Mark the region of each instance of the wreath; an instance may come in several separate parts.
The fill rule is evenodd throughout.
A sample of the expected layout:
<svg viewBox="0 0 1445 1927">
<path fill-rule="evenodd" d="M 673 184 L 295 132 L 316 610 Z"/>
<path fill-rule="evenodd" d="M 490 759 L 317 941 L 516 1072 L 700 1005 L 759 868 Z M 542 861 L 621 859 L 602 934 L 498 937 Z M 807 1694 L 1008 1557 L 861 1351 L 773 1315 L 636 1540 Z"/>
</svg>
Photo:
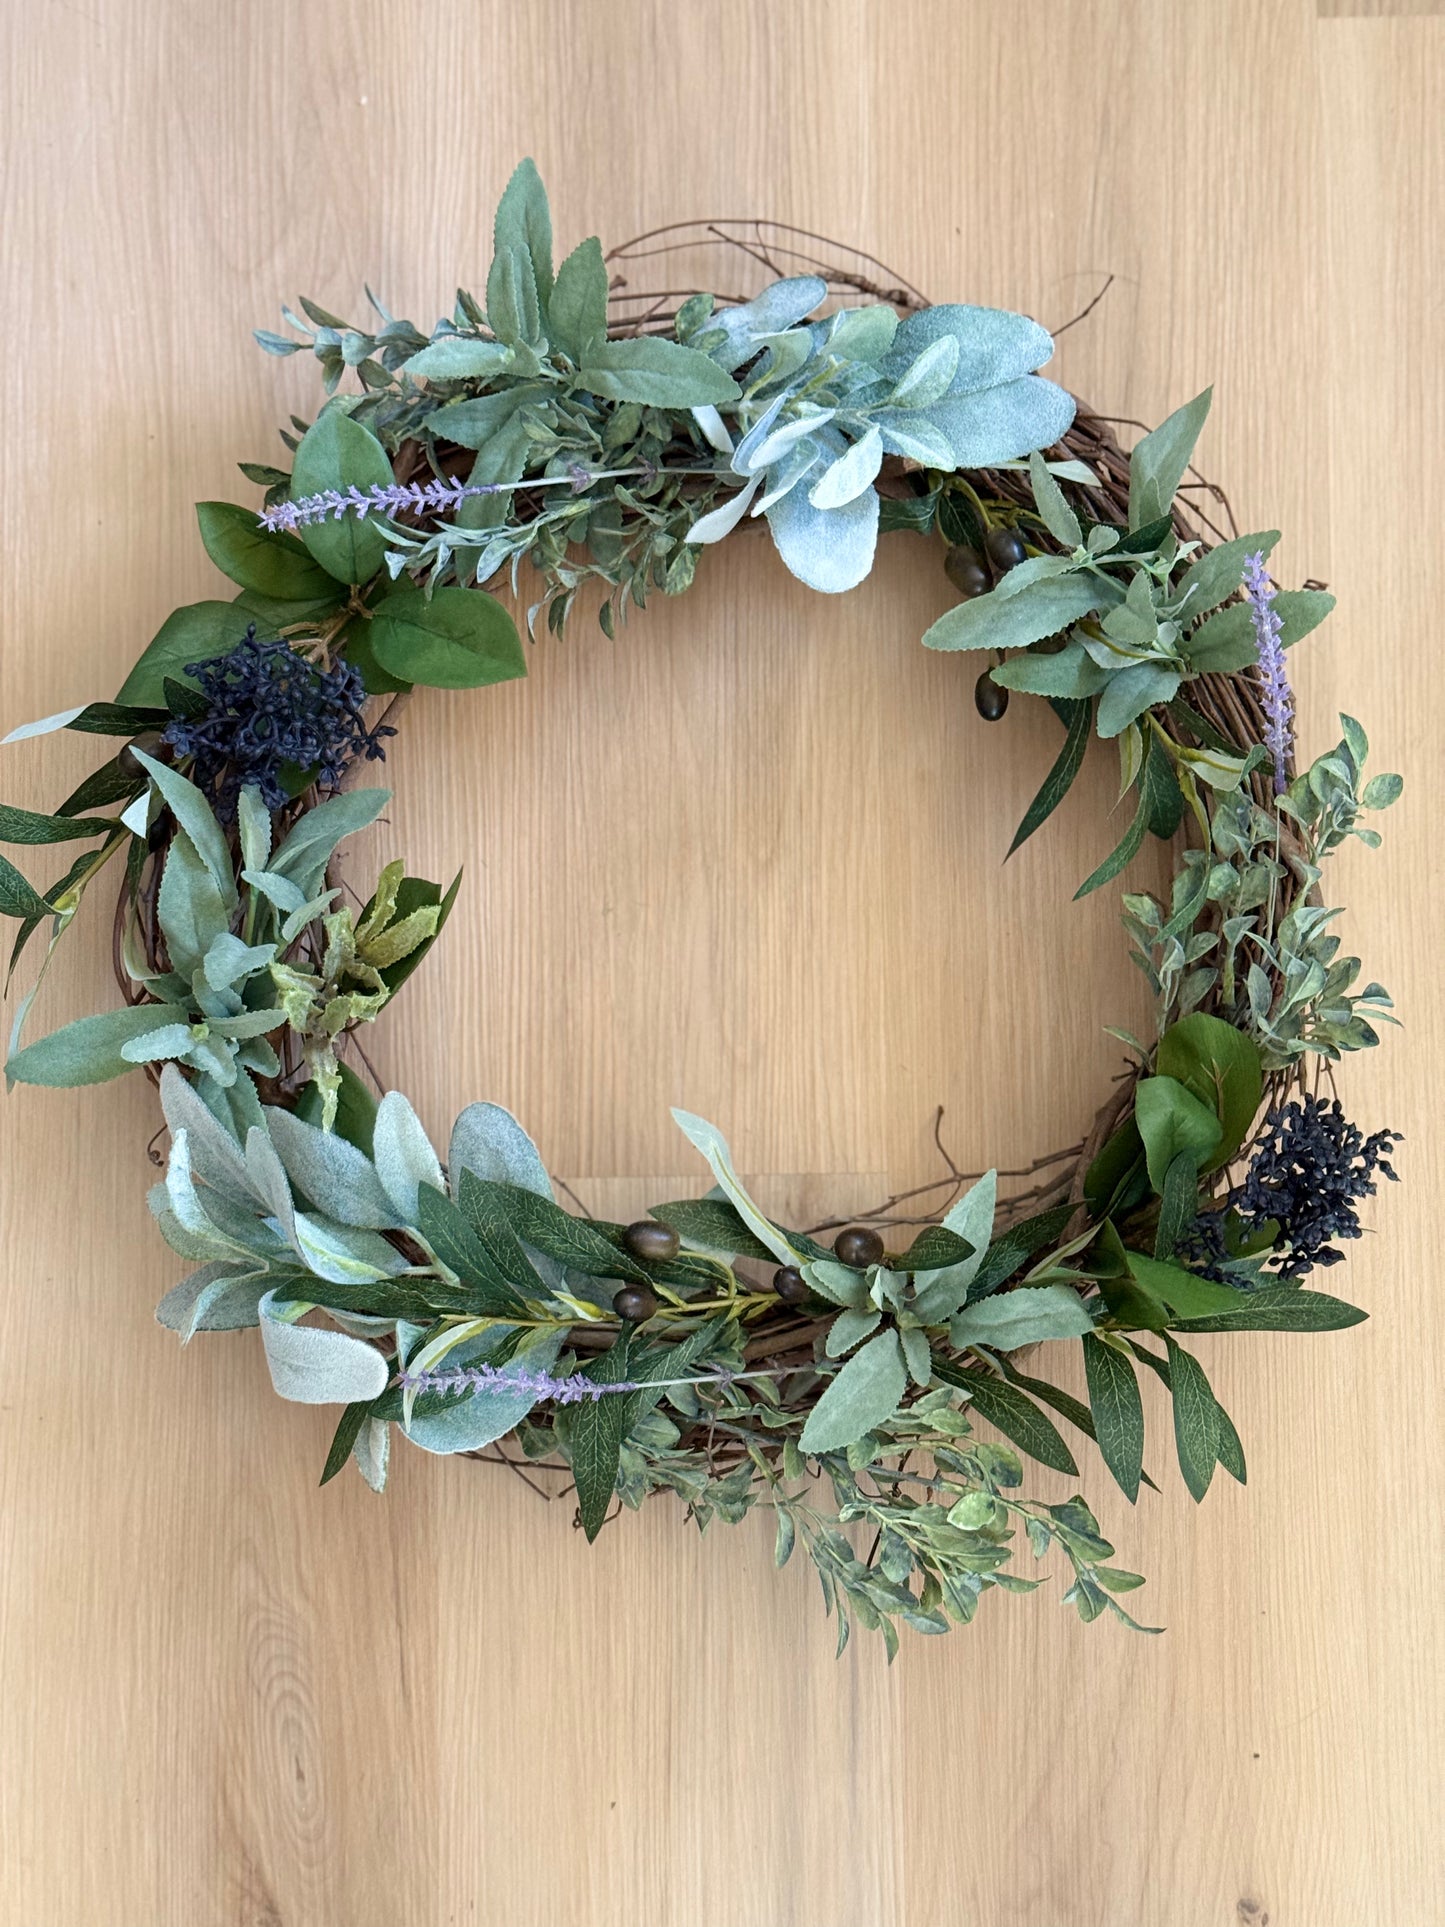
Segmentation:
<svg viewBox="0 0 1445 1927">
<path fill-rule="evenodd" d="M 1088 1438 L 1130 1501 L 1147 1478 L 1140 1368 L 1168 1388 L 1179 1471 L 1197 1501 L 1219 1467 L 1243 1482 L 1244 1450 L 1189 1341 L 1193 1334 L 1332 1331 L 1365 1315 L 1310 1283 L 1360 1231 L 1358 1204 L 1392 1168 L 1393 1131 L 1363 1135 L 1319 1082 L 1390 1019 L 1389 997 L 1342 952 L 1322 890 L 1324 860 L 1401 791 L 1397 775 L 1365 776 L 1366 734 L 1347 716 L 1339 744 L 1297 771 L 1286 654 L 1333 606 L 1323 588 L 1277 589 L 1267 570 L 1277 533 L 1221 531 L 1190 471 L 1207 391 L 1122 453 L 1108 426 L 1039 374 L 1053 341 L 1022 315 L 924 300 L 866 269 L 786 274 L 752 297 L 650 297 L 630 287 L 631 262 L 675 245 L 669 230 L 608 258 L 590 238 L 554 269 L 548 200 L 529 161 L 502 195 L 484 302 L 465 293 L 429 336 L 383 309 L 362 329 L 307 301 L 262 348 L 317 356 L 329 400 L 285 435 L 291 470 L 243 463 L 265 506 L 199 505 L 201 541 L 238 593 L 175 610 L 116 695 L 11 732 L 10 741 L 60 727 L 126 740 L 52 815 L 3 808 L 0 839 L 85 846 L 46 890 L 0 858 L 0 909 L 19 922 L 10 968 L 42 929 L 52 953 L 102 870 L 122 869 L 113 952 L 126 1003 L 25 1043 L 21 1003 L 6 1064 L 10 1081 L 86 1085 L 141 1067 L 159 1087 L 170 1151 L 149 1203 L 165 1240 L 196 1268 L 160 1301 L 159 1321 L 182 1336 L 258 1326 L 278 1394 L 342 1407 L 322 1482 L 353 1461 L 380 1491 L 396 1430 L 418 1447 L 559 1472 L 589 1541 L 615 1507 L 672 1491 L 700 1527 L 772 1508 L 779 1565 L 802 1540 L 839 1627 L 944 1632 L 992 1589 L 1029 1591 L 1015 1538 L 1072 1570 L 1066 1599 L 1091 1621 L 1141 1581 L 1119 1567 L 1085 1500 L 1024 1497 L 1020 1452 L 1069 1476 L 1079 1468 L 1056 1418 Z M 457 893 L 388 862 L 365 902 L 338 882 L 338 845 L 379 816 L 388 792 L 349 784 L 359 764 L 380 760 L 413 685 L 468 690 L 526 673 L 523 640 L 484 582 L 539 583 L 525 626 L 560 634 L 590 586 L 609 637 L 630 608 L 689 589 L 705 550 L 760 517 L 788 570 L 822 593 L 846 592 L 869 572 L 880 532 L 938 541 L 957 600 L 922 638 L 929 649 L 983 653 L 976 707 L 995 722 L 1016 692 L 1050 704 L 1065 738 L 1013 842 L 1035 834 L 1067 792 L 1095 735 L 1117 745 L 1130 827 L 1078 896 L 1118 879 L 1149 836 L 1179 842 L 1169 898 L 1123 897 L 1130 952 L 1154 991 L 1156 1035 L 1117 1033 L 1129 1061 L 1089 1131 L 1019 1196 L 951 1171 L 932 1212 L 909 1219 L 898 1198 L 842 1227 L 782 1225 L 746 1192 L 718 1129 L 676 1111 L 714 1186 L 624 1226 L 561 1204 L 524 1128 L 497 1104 L 468 1105 L 441 1159 L 401 1093 L 372 1094 L 359 1039 L 440 937 Z M 1056 1383 L 1049 1348 L 1080 1345 L 1087 1403 Z M 760 225 L 745 251 L 773 263 Z"/>
</svg>

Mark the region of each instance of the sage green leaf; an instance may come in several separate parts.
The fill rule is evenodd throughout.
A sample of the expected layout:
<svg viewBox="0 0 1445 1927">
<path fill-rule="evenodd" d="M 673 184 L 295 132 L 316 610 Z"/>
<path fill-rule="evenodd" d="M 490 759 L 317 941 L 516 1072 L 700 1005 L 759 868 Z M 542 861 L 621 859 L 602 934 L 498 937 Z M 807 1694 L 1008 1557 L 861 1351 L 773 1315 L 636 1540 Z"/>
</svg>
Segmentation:
<svg viewBox="0 0 1445 1927">
<path fill-rule="evenodd" d="M 1099 702 L 1097 717 L 1098 734 L 1105 739 L 1113 739 L 1151 708 L 1166 706 L 1177 694 L 1182 681 L 1181 673 L 1160 663 L 1142 662 L 1112 673 Z"/>
<path fill-rule="evenodd" d="M 1250 1131 L 1262 1103 L 1263 1075 L 1260 1052 L 1251 1038 L 1222 1019 L 1196 1011 L 1174 1025 L 1163 1035 L 1156 1060 L 1157 1071 L 1178 1081 L 1215 1112 L 1221 1127 L 1221 1139 L 1203 1169 L 1218 1169 L 1233 1158 Z"/>
<path fill-rule="evenodd" d="M 1367 1312 L 1321 1292 L 1285 1285 L 1267 1285 L 1253 1291 L 1234 1294 L 1236 1302 L 1226 1309 L 1176 1319 L 1174 1329 L 1187 1332 L 1265 1331 L 1323 1332 L 1344 1329 L 1365 1321 Z"/>
<path fill-rule="evenodd" d="M 1095 663 L 1081 643 L 1075 640 L 1056 652 L 1019 654 L 989 671 L 991 679 L 1002 688 L 1063 700 L 1083 700 L 1100 692 L 1108 686 L 1109 672 Z"/>
<path fill-rule="evenodd" d="M 1016 1222 L 990 1244 L 970 1288 L 970 1298 L 975 1299 L 985 1295 L 1007 1280 L 1027 1258 L 1060 1236 L 1073 1213 L 1073 1206 L 1065 1204 Z"/>
<path fill-rule="evenodd" d="M 440 336 L 404 363 L 401 372 L 414 379 L 443 380 L 488 380 L 510 369 L 514 361 L 513 350 L 504 343 L 476 336 L 448 334 Z"/>
<path fill-rule="evenodd" d="M 843 1309 L 833 1321 L 825 1338 L 825 1352 L 828 1357 L 841 1357 L 875 1332 L 881 1323 L 882 1313 L 876 1308 L 864 1307 L 857 1309 Z"/>
<path fill-rule="evenodd" d="M 1059 755 L 1020 823 L 1007 853 L 1009 857 L 1041 826 L 1060 804 L 1075 780 L 1082 765 L 1090 737 L 1092 722 L 1092 704 L 1086 699 L 1063 699 L 1061 706 L 1066 709 L 1066 739 Z"/>
<path fill-rule="evenodd" d="M 1196 1502 L 1201 1501 L 1209 1486 L 1219 1456 L 1219 1410 L 1205 1373 L 1193 1355 L 1183 1349 L 1166 1332 L 1165 1339 L 1168 1354 L 1177 1454 L 1185 1482 Z"/>
<path fill-rule="evenodd" d="M 943 1228 L 973 1247 L 967 1255 L 950 1265 L 917 1274 L 914 1313 L 924 1325 L 946 1322 L 964 1302 L 982 1267 L 992 1231 L 997 1195 L 997 1172 L 991 1168 L 953 1205 L 943 1221 Z"/>
<path fill-rule="evenodd" d="M 560 265 L 548 307 L 548 331 L 552 342 L 578 366 L 590 359 L 595 346 L 607 335 L 608 277 L 599 241 L 594 237 L 583 241 Z"/>
<path fill-rule="evenodd" d="M 1195 1155 L 1190 1149 L 1180 1149 L 1169 1163 L 1160 1195 L 1161 1201 L 1153 1255 L 1162 1261 L 1170 1258 L 1184 1233 L 1197 1217 L 1198 1171 Z"/>
<path fill-rule="evenodd" d="M 625 1398 L 618 1393 L 580 1401 L 572 1416 L 568 1444 L 581 1522 L 589 1543 L 596 1539 L 615 1491 L 623 1432 Z M 617 1384 L 628 1380 L 629 1333 L 625 1327 L 614 1345 L 587 1368 L 585 1375 L 597 1385 Z"/>
<path fill-rule="evenodd" d="M 979 1343 L 1006 1351 L 1050 1340 L 1082 1336 L 1093 1331 L 1092 1321 L 1077 1292 L 1064 1284 L 1028 1286 L 982 1298 L 953 1316 L 949 1328 L 950 1341 L 959 1351 Z"/>
<path fill-rule="evenodd" d="M 71 1087 L 107 1081 L 135 1067 L 121 1052 L 126 1044 L 172 1024 L 189 1022 L 188 1012 L 173 1005 L 149 1002 L 75 1020 L 20 1050 L 8 1059 L 5 1068 L 8 1081 L 52 1087 Z"/>
<path fill-rule="evenodd" d="M 384 669 L 415 684 L 454 689 L 481 687 L 527 674 L 521 641 L 511 616 L 496 599 L 477 589 L 442 587 L 427 596 L 413 589 L 391 593 L 376 606 L 369 639 L 375 657 Z"/>
<path fill-rule="evenodd" d="M 1249 604 L 1241 602 L 1216 611 L 1191 631 L 1180 647 L 1195 673 L 1231 673 L 1249 666 L 1256 660 L 1256 644 Z M 1335 606 L 1335 597 L 1324 590 L 1282 590 L 1275 597 L 1274 610 L 1281 620 L 1281 645 L 1288 649 L 1323 622 Z"/>
<path fill-rule="evenodd" d="M 306 1403 L 347 1403 L 375 1398 L 386 1389 L 389 1374 L 385 1359 L 373 1346 L 337 1331 L 305 1326 L 289 1321 L 273 1290 L 259 1300 L 260 1328 L 274 1389 L 284 1399 Z"/>
<path fill-rule="evenodd" d="M 321 885 L 328 862 L 342 840 L 371 824 L 390 800 L 391 792 L 377 787 L 343 791 L 304 813 L 273 855 L 269 874 L 291 881 L 302 892 L 302 902 L 312 900 Z"/>
<path fill-rule="evenodd" d="M 837 1306 L 853 1310 L 864 1309 L 868 1302 L 868 1274 L 835 1260 L 819 1259 L 803 1264 L 803 1273 L 809 1284 L 817 1294 Z"/>
<path fill-rule="evenodd" d="M 1052 1422 L 1016 1387 L 984 1371 L 963 1368 L 934 1354 L 934 1375 L 942 1382 L 967 1392 L 980 1415 L 1028 1455 L 1056 1470 L 1075 1475 L 1079 1467 L 1064 1440 Z"/>
<path fill-rule="evenodd" d="M 539 298 L 545 310 L 553 290 L 552 250 L 553 240 L 548 196 L 534 161 L 526 157 L 515 169 L 500 200 L 494 219 L 494 246 L 497 252 L 512 248 L 524 252 L 528 259 Z"/>
<path fill-rule="evenodd" d="M 1166 515 L 1188 467 L 1212 401 L 1212 386 L 1175 412 L 1136 444 L 1130 456 L 1129 528 L 1134 531 Z"/>
<path fill-rule="evenodd" d="M 1257 553 L 1268 556 L 1279 540 L 1279 531 L 1264 531 L 1229 539 L 1204 552 L 1186 571 L 1178 586 L 1170 593 L 1170 602 L 1186 622 L 1202 616 L 1222 602 L 1241 587 L 1245 560 Z"/>
<path fill-rule="evenodd" d="M 844 1449 L 887 1420 L 896 1412 L 906 1387 L 905 1364 L 897 1332 L 891 1328 L 873 1338 L 849 1359 L 830 1381 L 806 1421 L 799 1441 L 804 1452 L 815 1456 Z"/>
<path fill-rule="evenodd" d="M 1077 517 L 1068 504 L 1058 483 L 1039 452 L 1035 451 L 1028 456 L 1031 482 L 1038 511 L 1050 533 L 1067 549 L 1076 549 L 1082 542 L 1082 529 Z"/>
<path fill-rule="evenodd" d="M 203 793 L 178 772 L 137 748 L 132 753 L 145 770 L 201 860 L 227 909 L 234 911 L 238 901 L 231 853 L 224 833 Z"/>
<path fill-rule="evenodd" d="M 173 1139 L 184 1131 L 188 1142 L 191 1166 L 203 1183 L 243 1209 L 252 1209 L 260 1201 L 247 1171 L 241 1147 L 230 1129 L 204 1103 L 193 1084 L 173 1065 L 167 1065 L 161 1074 L 160 1092 L 165 1121 Z"/>
<path fill-rule="evenodd" d="M 1142 1470 L 1145 1429 L 1143 1410 L 1135 1369 L 1130 1360 L 1096 1336 L 1083 1337 L 1084 1362 L 1095 1435 L 1105 1464 L 1131 1503 L 1136 1502 Z"/>
<path fill-rule="evenodd" d="M 1021 648 L 1059 633 L 1103 607 L 1110 598 L 1110 588 L 1099 575 L 1083 573 L 1050 576 L 1028 584 L 1005 599 L 996 591 L 958 603 L 929 627 L 922 640 L 926 647 L 940 650 L 1003 649 Z"/>
<path fill-rule="evenodd" d="M 581 385 L 600 397 L 623 402 L 631 401 L 662 408 L 685 408 L 736 401 L 741 393 L 735 381 L 708 355 L 661 338 L 643 337 L 595 343 L 590 358 L 578 373 Z"/>
<path fill-rule="evenodd" d="M 244 639 L 253 620 L 247 611 L 230 602 L 207 601 L 174 609 L 131 670 L 117 694 L 117 703 L 165 707 L 164 683 L 168 678 L 194 688 L 188 667 L 226 654 Z"/>
<path fill-rule="evenodd" d="M 334 403 L 328 405 L 302 438 L 296 450 L 290 491 L 292 501 L 333 490 L 345 493 L 353 486 L 364 492 L 373 486 L 390 486 L 394 479 L 391 465 L 379 440 Z M 305 525 L 301 541 L 323 569 L 338 581 L 354 584 L 366 582 L 382 568 L 387 546 L 386 526 L 371 513 L 365 518 L 349 512 Z"/>
<path fill-rule="evenodd" d="M 207 1263 L 172 1288 L 156 1306 L 156 1321 L 188 1342 L 199 1331 L 231 1331 L 255 1327 L 259 1322 L 259 1301 L 266 1288 L 269 1274 L 265 1267 L 239 1268 L 234 1261 L 220 1260 Z"/>
<path fill-rule="evenodd" d="M 1387 808 L 1397 801 L 1403 790 L 1403 777 L 1393 773 L 1383 773 L 1370 779 L 1365 785 L 1361 795 L 1361 802 L 1364 808 L 1374 810 Z"/>
<path fill-rule="evenodd" d="M 1172 1076 L 1156 1076 L 1140 1080 L 1135 1093 L 1135 1117 L 1144 1142 L 1150 1182 L 1156 1193 L 1162 1195 L 1169 1165 L 1181 1151 L 1188 1151 L 1195 1159 L 1196 1169 L 1203 1168 L 1221 1141 L 1221 1127 L 1215 1112 Z"/>
<path fill-rule="evenodd" d="M 539 398 L 543 392 L 538 384 L 518 384 L 489 394 L 463 398 L 445 405 L 427 417 L 426 427 L 431 434 L 477 452 L 488 447 L 509 424 L 519 408 Z M 517 480 L 520 469 L 514 475 L 509 469 L 504 473 L 473 475 L 471 481 Z"/>
<path fill-rule="evenodd" d="M 335 594 L 335 580 L 313 559 L 301 541 L 284 532 L 270 532 L 261 526 L 254 511 L 236 504 L 208 500 L 196 505 L 202 542 L 210 558 L 222 572 L 241 587 L 284 602 L 329 601 Z"/>
<path fill-rule="evenodd" d="M 299 1210 L 293 1214 L 294 1247 L 315 1279 L 334 1286 L 378 1284 L 408 1269 L 406 1258 L 390 1243 L 372 1232 L 350 1228 Z M 323 1292 L 313 1287 L 311 1295 L 326 1300 Z M 345 1308 L 345 1299 L 337 1298 L 338 1307 Z"/>
</svg>

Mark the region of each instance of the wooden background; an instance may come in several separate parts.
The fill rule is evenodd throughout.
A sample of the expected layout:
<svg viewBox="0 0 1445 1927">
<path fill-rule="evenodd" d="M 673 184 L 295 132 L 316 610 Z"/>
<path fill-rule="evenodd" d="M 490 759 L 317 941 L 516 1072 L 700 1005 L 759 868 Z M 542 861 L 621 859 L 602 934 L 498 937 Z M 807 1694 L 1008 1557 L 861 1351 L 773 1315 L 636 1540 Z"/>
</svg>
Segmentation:
<svg viewBox="0 0 1445 1927">
<path fill-rule="evenodd" d="M 84 1095 L 17 1091 L 0 1108 L 6 1359 L 0 1489 L 0 1917 L 13 1923 L 674 1925 L 719 1917 L 747 1927 L 1424 1927 L 1443 1919 L 1438 1821 L 1441 1730 L 1440 1283 L 1427 1259 L 1443 1174 L 1433 1115 L 1439 1053 L 1440 608 L 1445 20 L 1419 0 L 1121 0 L 1045 5 L 849 0 L 291 5 L 79 2 L 7 9 L 0 122 L 5 342 L 0 367 L 0 710 L 5 726 L 110 691 L 172 604 L 223 592 L 194 537 L 193 500 L 250 495 L 232 463 L 274 455 L 273 423 L 316 402 L 310 363 L 265 360 L 248 337 L 299 292 L 359 314 L 365 279 L 425 325 L 486 273 L 491 207 L 517 157 L 537 156 L 563 244 L 695 215 L 770 213 L 871 246 L 934 295 L 1018 306 L 1058 326 L 1115 276 L 1104 305 L 1061 340 L 1060 377 L 1117 414 L 1154 420 L 1212 379 L 1218 399 L 1201 456 L 1249 525 L 1279 522 L 1283 578 L 1329 580 L 1341 609 L 1300 659 L 1306 744 L 1320 748 L 1346 704 L 1411 781 L 1379 855 L 1340 859 L 1349 924 L 1410 1026 L 1344 1081 L 1361 1122 L 1405 1129 L 1404 1188 L 1379 1202 L 1347 1286 L 1376 1315 L 1349 1335 L 1200 1347 L 1250 1452 L 1249 1491 L 1222 1480 L 1197 1512 L 1175 1477 L 1132 1513 L 1091 1463 L 1086 1484 L 1165 1637 L 1078 1625 L 1056 1594 L 988 1601 L 974 1629 L 908 1645 L 893 1670 L 865 1639 L 836 1664 L 810 1573 L 773 1574 L 764 1522 L 699 1540 L 666 1503 L 585 1548 L 568 1519 L 498 1473 L 402 1450 L 384 1500 L 350 1476 L 318 1493 L 328 1415 L 275 1401 L 254 1336 L 177 1346 L 150 1314 L 180 1268 L 148 1225 L 144 1144 L 159 1118 L 140 1078 Z M 1116 837 L 1107 757 L 1028 852 L 1000 867 L 1010 832 L 1057 744 L 1047 714 L 978 723 L 967 665 L 923 655 L 914 639 L 947 597 L 933 558 L 895 537 L 864 589 L 827 602 L 793 584 L 763 543 L 707 557 L 698 588 L 606 642 L 588 621 L 536 650 L 528 684 L 414 702 L 390 767 L 399 798 L 374 847 L 435 876 L 467 863 L 463 904 L 435 958 L 379 1029 L 374 1050 L 438 1132 L 473 1097 L 508 1102 L 591 1204 L 626 1210 L 699 1173 L 667 1106 L 713 1116 L 772 1199 L 859 1205 L 930 1175 L 933 1107 L 961 1164 L 1013 1164 L 1079 1133 L 1116 1060 L 1100 1025 L 1142 1015 L 1108 892 L 1071 907 L 1071 889 Z M 67 736 L 4 751 L 3 794 L 44 808 L 79 776 L 94 745 Z M 104 917 L 93 911 L 47 991 L 47 1026 L 109 996 Z"/>
</svg>

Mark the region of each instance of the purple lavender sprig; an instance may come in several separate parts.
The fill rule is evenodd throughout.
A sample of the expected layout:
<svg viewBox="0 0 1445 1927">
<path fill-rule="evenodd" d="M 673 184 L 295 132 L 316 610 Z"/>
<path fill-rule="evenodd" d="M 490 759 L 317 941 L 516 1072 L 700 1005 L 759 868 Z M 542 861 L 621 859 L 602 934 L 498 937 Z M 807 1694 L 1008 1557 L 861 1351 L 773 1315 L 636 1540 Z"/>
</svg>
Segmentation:
<svg viewBox="0 0 1445 1927">
<path fill-rule="evenodd" d="M 331 489 L 269 506 L 259 514 L 259 522 L 267 531 L 294 533 L 297 529 L 328 519 L 339 520 L 349 513 L 362 520 L 372 513 L 388 517 L 404 511 L 418 515 L 430 513 L 455 513 L 468 498 L 503 492 L 512 484 L 468 484 L 436 478 L 424 483 L 373 484 L 365 491 L 353 485 L 344 491 Z"/>
<path fill-rule="evenodd" d="M 597 1400 L 607 1395 L 655 1389 L 671 1384 L 728 1385 L 739 1377 L 776 1376 L 772 1373 L 739 1373 L 725 1370 L 678 1379 L 625 1380 L 600 1384 L 579 1373 L 562 1376 L 512 1365 L 498 1366 L 484 1363 L 475 1366 L 401 1372 L 395 1383 L 405 1390 L 458 1396 L 474 1391 L 521 1393 L 563 1405 Z"/>
<path fill-rule="evenodd" d="M 1245 560 L 1243 580 L 1250 607 L 1255 637 L 1259 684 L 1266 716 L 1265 744 L 1273 760 L 1273 780 L 1276 796 L 1284 792 L 1288 782 L 1287 770 L 1294 748 L 1294 700 L 1287 673 L 1281 637 L 1282 620 L 1273 607 L 1276 592 L 1266 572 L 1263 552 L 1255 552 Z"/>
</svg>

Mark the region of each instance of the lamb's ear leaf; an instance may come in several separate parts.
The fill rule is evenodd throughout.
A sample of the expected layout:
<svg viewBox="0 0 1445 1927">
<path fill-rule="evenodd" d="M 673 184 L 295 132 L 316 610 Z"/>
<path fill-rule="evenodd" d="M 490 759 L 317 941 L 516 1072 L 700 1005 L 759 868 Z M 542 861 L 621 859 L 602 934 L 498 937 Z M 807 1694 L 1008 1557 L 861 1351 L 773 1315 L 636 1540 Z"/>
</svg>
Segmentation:
<svg viewBox="0 0 1445 1927">
<path fill-rule="evenodd" d="M 386 1389 L 389 1374 L 385 1358 L 373 1346 L 338 1331 L 302 1326 L 285 1314 L 296 1310 L 295 1305 L 279 1305 L 274 1291 L 263 1295 L 259 1305 L 262 1336 L 274 1387 L 281 1397 L 303 1403 L 348 1403 L 376 1398 Z"/>
</svg>

